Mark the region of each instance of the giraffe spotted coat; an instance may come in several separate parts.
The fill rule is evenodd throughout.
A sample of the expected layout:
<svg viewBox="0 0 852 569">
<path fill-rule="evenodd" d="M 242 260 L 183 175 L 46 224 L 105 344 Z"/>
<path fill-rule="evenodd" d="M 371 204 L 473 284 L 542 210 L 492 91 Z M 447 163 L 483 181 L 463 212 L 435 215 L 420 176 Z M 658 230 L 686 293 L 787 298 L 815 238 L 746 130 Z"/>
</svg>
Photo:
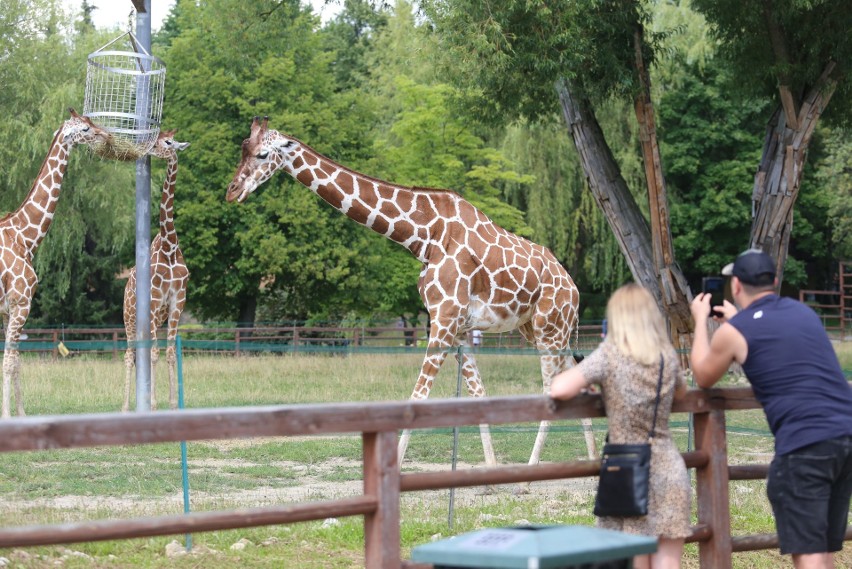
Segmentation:
<svg viewBox="0 0 852 569">
<path fill-rule="evenodd" d="M 690 536 L 690 486 L 685 465 L 670 435 L 668 422 L 676 384 L 685 382 L 676 352 L 669 347 L 663 354 L 665 362 L 655 436 L 652 443 L 652 452 L 649 497 L 649 512 L 647 516 L 631 518 L 602 517 L 597 520 L 600 527 L 635 534 L 658 536 L 675 539 Z M 659 361 L 649 365 L 643 365 L 619 351 L 613 342 L 604 341 L 597 350 L 579 364 L 587 383 L 601 385 L 608 421 L 610 443 L 645 443 L 652 425 L 657 383 L 659 375 Z"/>
</svg>

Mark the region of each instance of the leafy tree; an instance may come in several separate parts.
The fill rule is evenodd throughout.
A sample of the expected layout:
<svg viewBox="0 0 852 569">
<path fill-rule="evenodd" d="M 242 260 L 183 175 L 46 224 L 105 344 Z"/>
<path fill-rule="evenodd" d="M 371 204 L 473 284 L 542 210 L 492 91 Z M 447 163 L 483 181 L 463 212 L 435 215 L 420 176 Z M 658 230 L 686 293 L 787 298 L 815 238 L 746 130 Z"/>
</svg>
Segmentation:
<svg viewBox="0 0 852 569">
<path fill-rule="evenodd" d="M 495 5 L 468 0 L 426 3 L 428 14 L 435 23 L 456 80 L 479 87 L 481 96 L 474 100 L 490 118 L 523 116 L 533 121 L 553 113 L 558 103 L 577 147 L 589 186 L 617 238 L 634 278 L 652 291 L 672 322 L 679 344 L 689 332 L 688 287 L 673 255 L 668 222 L 668 209 L 651 102 L 650 69 L 658 50 L 662 35 L 647 30 L 650 19 L 646 4 L 636 1 L 614 2 L 553 2 L 512 0 Z M 595 109 L 614 96 L 633 103 L 640 132 L 639 141 L 645 165 L 649 220 L 642 215 L 599 124 Z"/>
<path fill-rule="evenodd" d="M 734 100 L 725 90 L 729 71 L 718 61 L 705 62 L 702 69 L 696 64 L 687 64 L 681 60 L 681 70 L 678 74 L 678 88 L 666 91 L 662 96 L 660 107 L 660 123 L 662 147 L 670 193 L 672 197 L 672 231 L 678 258 L 687 269 L 687 275 L 691 283 L 699 285 L 701 275 L 713 275 L 743 248 L 743 228 L 749 224 L 749 187 L 742 182 L 749 179 L 760 152 L 760 138 L 756 133 L 767 105 L 762 101 L 741 102 Z"/>
<path fill-rule="evenodd" d="M 762 97 L 775 101 L 775 110 L 769 114 L 763 151 L 754 183 L 754 213 L 750 239 L 752 245 L 760 246 L 779 260 L 779 279 L 782 275 L 793 226 L 793 208 L 798 196 L 811 137 L 822 115 L 837 122 L 848 123 L 852 117 L 852 46 L 848 33 L 852 26 L 852 11 L 845 0 L 825 0 L 820 2 L 745 0 L 693 0 L 693 4 L 710 22 L 713 34 L 719 41 L 719 52 L 734 68 L 731 87 L 749 98 Z"/>
<path fill-rule="evenodd" d="M 819 201 L 819 213 L 828 227 L 828 244 L 833 258 L 848 262 L 852 260 L 852 137 L 848 128 L 844 127 L 822 128 L 822 144 L 816 156 L 816 160 L 813 178 L 814 193 Z M 804 199 L 808 180 L 807 175 L 802 190 Z M 810 248 L 806 251 L 820 251 L 815 248 Z"/>
<path fill-rule="evenodd" d="M 254 321 L 258 308 L 267 317 L 303 319 L 316 312 L 339 316 L 356 307 L 354 301 L 365 282 L 368 241 L 363 231 L 288 177 L 276 176 L 245 204 L 226 204 L 224 194 L 239 158 L 239 148 L 254 115 L 268 115 L 272 125 L 303 140 L 342 163 L 357 163 L 366 153 L 362 141 L 364 111 L 355 97 L 338 94 L 333 65 L 336 52 L 329 50 L 322 35 L 315 33 L 319 19 L 297 2 L 240 2 L 236 0 L 217 0 L 207 3 L 177 2 L 161 54 L 169 67 L 164 122 L 181 130 L 181 135 L 194 144 L 186 154 L 177 193 L 175 222 L 191 274 L 189 286 L 190 310 L 202 318 L 236 319 L 247 324 Z"/>
<path fill-rule="evenodd" d="M 30 325 L 63 322 L 70 324 L 114 323 L 120 321 L 123 283 L 115 277 L 121 272 L 124 259 L 132 253 L 133 223 L 133 166 L 100 161 L 82 146 L 72 153 L 53 224 L 34 257 L 34 264 L 40 281 L 29 321 Z M 85 79 L 86 55 L 107 41 L 103 35 L 85 31 L 76 34 L 63 24 L 68 20 L 58 1 L 17 2 L 13 0 L 1 0 L 0 9 L 0 85 L 14 85 L 0 96 L 0 112 L 5 118 L 0 128 L 0 160 L 5 165 L 0 180 L 0 209 L 10 212 L 19 206 L 31 188 L 55 132 L 68 117 L 67 107 L 74 106 L 81 112 Z"/>
</svg>

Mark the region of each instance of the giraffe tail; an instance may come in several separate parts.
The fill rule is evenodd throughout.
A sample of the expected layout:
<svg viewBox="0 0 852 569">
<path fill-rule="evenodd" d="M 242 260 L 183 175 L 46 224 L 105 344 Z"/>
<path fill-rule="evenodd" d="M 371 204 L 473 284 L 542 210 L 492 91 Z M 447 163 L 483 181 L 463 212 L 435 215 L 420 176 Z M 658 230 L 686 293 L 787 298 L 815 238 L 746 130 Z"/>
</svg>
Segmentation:
<svg viewBox="0 0 852 569">
<path fill-rule="evenodd" d="M 578 364 L 583 361 L 584 357 L 577 349 L 579 346 L 579 318 L 577 317 L 574 323 L 574 349 L 571 350 L 572 356 L 576 363 Z"/>
</svg>

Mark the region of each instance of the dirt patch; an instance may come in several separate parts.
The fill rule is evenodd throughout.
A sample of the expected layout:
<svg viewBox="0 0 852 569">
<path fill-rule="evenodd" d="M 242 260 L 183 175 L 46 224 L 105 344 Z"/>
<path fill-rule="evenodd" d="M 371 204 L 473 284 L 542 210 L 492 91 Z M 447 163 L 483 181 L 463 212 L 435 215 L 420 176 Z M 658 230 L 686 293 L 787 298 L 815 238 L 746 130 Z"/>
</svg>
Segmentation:
<svg viewBox="0 0 852 569">
<path fill-rule="evenodd" d="M 190 484 L 193 476 L 205 471 L 223 473 L 254 466 L 275 466 L 292 477 L 292 484 L 262 485 L 248 489 L 226 490 L 211 492 L 190 489 L 191 509 L 196 511 L 242 507 L 248 508 L 314 501 L 324 501 L 362 495 L 364 482 L 360 479 L 361 461 L 335 458 L 307 465 L 290 461 L 277 461 L 261 464 L 239 459 L 209 459 L 189 460 Z M 179 492 L 166 496 L 153 498 L 131 495 L 115 496 L 70 495 L 19 500 L 4 498 L 3 507 L 6 512 L 19 512 L 37 509 L 54 510 L 60 518 L 82 513 L 113 516 L 162 515 L 183 511 L 183 492 Z M 548 503 L 558 504 L 563 510 L 585 507 L 588 496 L 595 491 L 595 481 L 591 479 L 536 481 L 525 487 L 530 499 L 543 499 Z M 492 492 L 485 492 L 482 487 L 460 488 L 455 490 L 453 498 L 457 506 L 481 505 L 495 503 L 519 491 L 520 485 L 510 484 L 493 487 Z M 402 495 L 402 501 L 445 503 L 449 503 L 449 489 L 406 493 Z M 403 472 L 437 472 L 450 470 L 449 465 L 407 462 L 403 466 Z M 353 480 L 334 480 L 343 471 L 352 473 Z M 458 463 L 457 470 L 470 469 L 481 465 Z"/>
</svg>

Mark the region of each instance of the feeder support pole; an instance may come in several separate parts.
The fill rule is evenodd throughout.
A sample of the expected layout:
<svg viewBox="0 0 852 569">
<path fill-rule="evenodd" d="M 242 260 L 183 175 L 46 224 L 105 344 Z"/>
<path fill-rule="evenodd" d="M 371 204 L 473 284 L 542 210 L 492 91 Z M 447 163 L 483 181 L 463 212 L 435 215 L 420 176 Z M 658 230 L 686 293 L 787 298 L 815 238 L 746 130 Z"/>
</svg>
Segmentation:
<svg viewBox="0 0 852 569">
<path fill-rule="evenodd" d="M 151 327 L 150 294 L 151 276 L 150 253 L 150 217 L 151 185 L 150 156 L 146 155 L 136 160 L 136 333 L 136 412 L 151 411 Z M 151 0 L 135 0 L 134 4 L 144 4 L 145 10 L 137 10 L 136 19 L 136 37 L 141 47 L 151 54 Z M 147 102 L 147 95 L 136 99 Z M 140 116 L 147 116 L 147 109 L 143 109 Z M 147 89 L 147 85 L 143 84 L 137 88 Z"/>
</svg>

